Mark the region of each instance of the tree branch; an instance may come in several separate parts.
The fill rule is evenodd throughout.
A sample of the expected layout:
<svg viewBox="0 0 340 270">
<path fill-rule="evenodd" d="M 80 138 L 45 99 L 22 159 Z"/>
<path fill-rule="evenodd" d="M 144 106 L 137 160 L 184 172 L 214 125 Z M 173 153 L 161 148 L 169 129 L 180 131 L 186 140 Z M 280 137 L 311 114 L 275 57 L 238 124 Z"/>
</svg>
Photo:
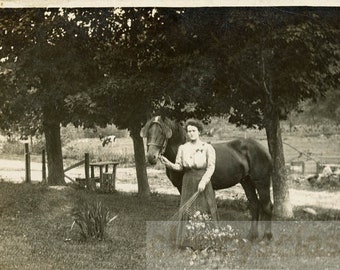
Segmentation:
<svg viewBox="0 0 340 270">
<path fill-rule="evenodd" d="M 242 75 L 244 75 L 245 76 L 240 76 L 240 79 L 247 84 L 251 85 L 255 84 L 260 90 L 260 83 L 254 78 L 247 76 L 247 74 L 242 71 L 242 69 L 241 65 L 236 62 L 234 57 L 230 60 L 239 68 L 237 69 L 231 65 L 229 66 L 231 67 Z M 250 80 L 250 81 L 248 80 L 249 78 Z"/>
<path fill-rule="evenodd" d="M 272 93 L 269 89 L 266 82 L 265 75 L 266 72 L 265 67 L 265 63 L 263 54 L 263 50 L 261 53 L 262 70 L 262 79 L 265 92 L 266 92 L 269 99 L 270 104 L 273 105 L 274 105 L 272 94 Z"/>
</svg>

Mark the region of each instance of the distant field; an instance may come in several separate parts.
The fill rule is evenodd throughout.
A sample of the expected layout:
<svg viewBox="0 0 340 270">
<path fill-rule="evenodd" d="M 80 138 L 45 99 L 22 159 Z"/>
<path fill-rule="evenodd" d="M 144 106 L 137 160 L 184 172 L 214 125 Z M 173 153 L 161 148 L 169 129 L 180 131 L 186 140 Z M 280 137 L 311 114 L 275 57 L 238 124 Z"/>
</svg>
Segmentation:
<svg viewBox="0 0 340 270">
<path fill-rule="evenodd" d="M 332 125 L 316 125 L 312 126 L 304 125 L 300 125 L 294 126 L 290 132 L 288 124 L 283 121 L 281 125 L 285 160 L 287 164 L 293 161 L 305 161 L 305 173 L 314 173 L 316 169 L 316 161 L 327 160 L 332 163 L 340 163 L 340 127 Z M 84 153 L 89 153 L 91 161 L 116 160 L 120 162 L 120 166 L 129 167 L 134 167 L 134 152 L 132 139 L 128 136 L 126 131 L 125 137 L 117 138 L 116 142 L 103 147 L 99 138 L 82 138 L 84 130 L 68 127 L 63 129 L 63 138 L 67 138 L 63 144 L 63 155 L 65 166 L 69 165 L 84 158 Z M 229 124 L 226 120 L 214 118 L 210 124 L 205 127 L 204 135 L 202 136 L 203 140 L 211 142 L 222 141 L 227 141 L 241 137 L 251 137 L 257 139 L 268 149 L 265 130 L 247 129 Z M 0 158 L 5 159 L 23 159 L 24 149 L 24 145 L 21 143 L 6 144 L 6 137 L 0 135 Z M 33 161 L 40 162 L 42 158 L 38 155 L 32 155 L 31 160 Z M 43 146 L 43 142 L 38 142 L 39 147 Z M 162 168 L 158 164 L 156 168 Z M 208 133 L 213 136 L 207 136 Z M 36 154 L 41 151 L 35 151 Z"/>
<path fill-rule="evenodd" d="M 80 139 L 74 140 L 70 142 L 63 147 L 63 155 L 64 159 L 71 159 L 80 160 L 84 158 L 85 153 L 90 153 L 90 159 L 94 161 L 113 160 L 117 160 L 121 163 L 131 164 L 134 163 L 134 155 L 133 144 L 132 140 L 129 136 L 128 138 L 118 138 L 115 143 L 111 143 L 103 147 L 101 141 L 97 138 Z"/>
<path fill-rule="evenodd" d="M 306 166 L 306 173 L 314 173 L 316 166 L 316 162 L 322 160 L 328 160 L 333 163 L 340 163 L 340 140 L 337 134 L 329 137 L 323 136 L 306 136 L 283 134 L 283 145 L 286 164 L 287 163 L 298 160 L 304 161 Z M 92 161 L 114 160 L 118 160 L 121 166 L 129 167 L 134 166 L 134 156 L 133 143 L 131 137 L 125 138 L 118 138 L 115 143 L 103 147 L 101 142 L 98 138 L 78 139 L 72 141 L 66 144 L 63 148 L 63 155 L 66 166 L 70 165 L 76 160 L 82 160 L 85 153 L 89 153 Z M 239 137 L 252 137 L 259 140 L 268 149 L 266 137 L 263 131 L 248 131 L 244 132 L 235 130 L 229 134 L 224 134 L 221 138 L 218 134 L 212 137 L 203 136 L 203 140 L 211 142 L 226 141 Z M 1 153 L 0 157 L 4 159 L 23 159 L 23 145 L 21 145 L 22 150 L 22 154 L 17 155 Z M 42 158 L 38 155 L 32 155 L 31 160 L 33 161 L 40 162 Z"/>
</svg>

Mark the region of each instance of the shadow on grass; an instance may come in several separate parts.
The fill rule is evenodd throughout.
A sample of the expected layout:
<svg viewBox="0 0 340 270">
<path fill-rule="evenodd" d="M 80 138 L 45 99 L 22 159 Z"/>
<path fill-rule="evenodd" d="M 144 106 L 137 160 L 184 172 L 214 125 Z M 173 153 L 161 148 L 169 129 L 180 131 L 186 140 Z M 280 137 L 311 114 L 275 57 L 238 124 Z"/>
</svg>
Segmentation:
<svg viewBox="0 0 340 270">
<path fill-rule="evenodd" d="M 74 189 L 69 187 L 59 190 L 40 185 L 15 184 L 2 182 L 0 186 L 0 234 L 1 240 L 0 269 L 146 269 L 162 269 L 167 266 L 171 269 L 180 265 L 190 268 L 200 269 L 229 267 L 234 268 L 301 268 L 320 266 L 331 267 L 338 259 L 340 239 L 338 233 L 334 234 L 334 230 L 338 228 L 340 211 L 323 209 L 316 209 L 317 215 L 313 216 L 303 211 L 303 207 L 296 208 L 294 221 L 273 224 L 274 240 L 267 243 L 258 242 L 253 243 L 242 240 L 250 224 L 247 202 L 241 199 L 218 201 L 218 206 L 221 218 L 224 222 L 231 223 L 240 231 L 239 243 L 231 249 L 201 252 L 179 250 L 167 241 L 162 227 L 158 227 L 160 238 L 152 245 L 147 241 L 150 237 L 147 224 L 151 222 L 161 222 L 168 221 L 178 209 L 179 196 L 173 195 L 153 194 L 148 198 L 141 198 L 133 193 L 121 193 L 103 194 Z M 70 229 L 72 222 L 72 211 L 80 202 L 101 200 L 112 216 L 119 215 L 108 227 L 103 241 L 81 241 L 78 232 Z M 325 222 L 318 223 L 317 220 Z"/>
</svg>

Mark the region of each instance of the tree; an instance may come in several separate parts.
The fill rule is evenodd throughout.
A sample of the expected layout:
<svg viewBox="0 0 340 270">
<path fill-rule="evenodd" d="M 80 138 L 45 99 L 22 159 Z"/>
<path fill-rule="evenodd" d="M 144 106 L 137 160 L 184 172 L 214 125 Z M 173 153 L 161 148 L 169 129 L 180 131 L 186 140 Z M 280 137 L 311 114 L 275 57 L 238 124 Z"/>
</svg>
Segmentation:
<svg viewBox="0 0 340 270">
<path fill-rule="evenodd" d="M 21 113 L 11 114 L 18 104 L 26 104 L 28 100 L 33 100 L 35 111 L 29 106 L 21 108 L 26 114 L 34 115 L 41 122 L 46 138 L 48 156 L 56 158 L 48 161 L 51 166 L 59 164 L 58 169 L 49 168 L 49 172 L 55 172 L 53 179 L 62 179 L 62 161 L 59 130 L 60 123 L 65 125 L 70 122 L 76 125 L 90 126 L 95 123 L 104 126 L 109 123 L 113 123 L 122 128 L 128 128 L 134 141 L 137 175 L 140 193 L 148 195 L 150 191 L 147 183 L 143 141 L 139 136 L 139 130 L 152 110 L 153 94 L 158 92 L 152 81 L 160 79 L 155 72 L 158 68 L 152 68 L 155 63 L 159 66 L 159 49 L 154 37 L 159 37 L 158 41 L 162 41 L 161 32 L 155 31 L 157 17 L 153 9 L 93 9 L 72 10 L 60 9 L 58 10 L 33 10 L 4 12 L 3 27 L 3 34 L 7 38 L 3 42 L 3 57 L 7 58 L 6 63 L 15 63 L 15 86 L 23 96 L 24 103 L 13 100 L 3 123 L 8 123 L 9 115 L 13 115 L 13 121 L 21 121 L 19 126 L 23 126 L 24 118 Z M 66 45 L 72 48 L 64 54 Z M 165 75 L 162 71 L 157 74 Z"/>
<path fill-rule="evenodd" d="M 48 183 L 52 185 L 65 184 L 63 170 L 63 164 L 60 135 L 60 125 L 71 123 L 78 125 L 87 121 L 86 116 L 90 117 L 94 112 L 93 104 L 90 99 L 87 91 L 97 80 L 100 75 L 98 69 L 93 63 L 94 56 L 89 47 L 90 43 L 89 28 L 85 26 L 87 22 L 84 15 L 81 21 L 74 18 L 79 14 L 75 11 L 38 9 L 17 9 L 13 10 L 1 10 L 0 26 L 1 30 L 1 56 L 3 60 L 3 68 L 11 69 L 8 74 L 3 74 L 2 79 L 6 82 L 2 87 L 4 95 L 1 105 L 0 123 L 4 129 L 14 123 L 22 127 L 29 121 L 31 133 L 43 131 L 45 135 L 48 161 Z"/>
<path fill-rule="evenodd" d="M 139 195 L 146 196 L 150 195 L 150 190 L 147 179 L 145 153 L 143 140 L 140 136 L 140 129 L 154 111 L 155 104 L 161 95 L 163 86 L 168 79 L 167 67 L 165 63 L 166 54 L 168 49 L 164 45 L 163 28 L 161 18 L 156 10 L 151 8 L 144 8 L 136 9 L 132 8 L 130 9 L 116 9 L 116 15 L 112 28 L 114 34 L 101 41 L 102 54 L 98 55 L 99 60 L 102 64 L 102 68 L 105 72 L 105 78 L 97 89 L 93 92 L 92 97 L 97 105 L 97 110 L 101 112 L 103 117 L 120 128 L 129 130 L 133 141 L 135 156 L 138 187 Z"/>
<path fill-rule="evenodd" d="M 240 41 L 238 48 L 234 48 L 235 54 L 230 58 L 227 73 L 228 77 L 234 78 L 232 85 L 238 95 L 243 97 L 244 105 L 232 120 L 237 123 L 250 124 L 246 119 L 251 119 L 255 115 L 266 130 L 269 148 L 274 164 L 273 186 L 275 207 L 275 213 L 284 217 L 291 217 L 293 213 L 290 205 L 281 134 L 280 119 L 286 119 L 287 115 L 292 109 L 297 108 L 300 102 L 306 99 L 316 99 L 330 88 L 336 85 L 340 75 L 339 63 L 340 65 L 339 42 L 336 38 L 338 29 L 335 23 L 337 17 L 336 13 L 315 10 L 293 9 L 269 9 L 265 10 L 251 10 L 242 14 L 238 12 L 232 15 L 233 19 L 238 18 L 241 22 L 246 18 L 247 22 L 240 26 L 236 25 L 234 31 L 247 32 Z M 233 49 L 231 44 L 228 48 Z"/>
</svg>

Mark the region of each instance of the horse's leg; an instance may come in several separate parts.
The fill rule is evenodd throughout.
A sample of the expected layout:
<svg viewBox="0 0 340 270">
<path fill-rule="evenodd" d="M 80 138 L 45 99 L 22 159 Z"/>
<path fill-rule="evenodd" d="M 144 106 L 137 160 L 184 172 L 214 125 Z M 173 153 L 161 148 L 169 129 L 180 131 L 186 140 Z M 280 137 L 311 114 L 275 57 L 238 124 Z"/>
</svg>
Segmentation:
<svg viewBox="0 0 340 270">
<path fill-rule="evenodd" d="M 270 185 L 269 181 L 267 182 L 254 181 L 255 187 L 256 185 L 257 192 L 259 196 L 259 199 L 261 207 L 261 213 L 260 211 L 261 220 L 263 220 L 265 224 L 265 229 L 263 238 L 267 240 L 271 240 L 272 238 L 272 225 L 271 227 L 272 217 L 273 205 L 271 201 L 270 194 Z"/>
<path fill-rule="evenodd" d="M 171 169 L 166 168 L 166 174 L 167 176 L 175 187 L 178 189 L 179 194 L 181 194 L 182 189 L 182 185 L 183 173 L 170 170 Z"/>
<path fill-rule="evenodd" d="M 259 202 L 258 197 L 256 193 L 255 187 L 251 182 L 249 178 L 250 177 L 247 177 L 241 181 L 241 184 L 245 192 L 247 198 L 249 202 L 249 205 L 252 218 L 251 223 L 251 227 L 247 237 L 250 240 L 255 240 L 258 236 L 258 231 L 259 211 L 260 207 L 259 206 Z"/>
</svg>

